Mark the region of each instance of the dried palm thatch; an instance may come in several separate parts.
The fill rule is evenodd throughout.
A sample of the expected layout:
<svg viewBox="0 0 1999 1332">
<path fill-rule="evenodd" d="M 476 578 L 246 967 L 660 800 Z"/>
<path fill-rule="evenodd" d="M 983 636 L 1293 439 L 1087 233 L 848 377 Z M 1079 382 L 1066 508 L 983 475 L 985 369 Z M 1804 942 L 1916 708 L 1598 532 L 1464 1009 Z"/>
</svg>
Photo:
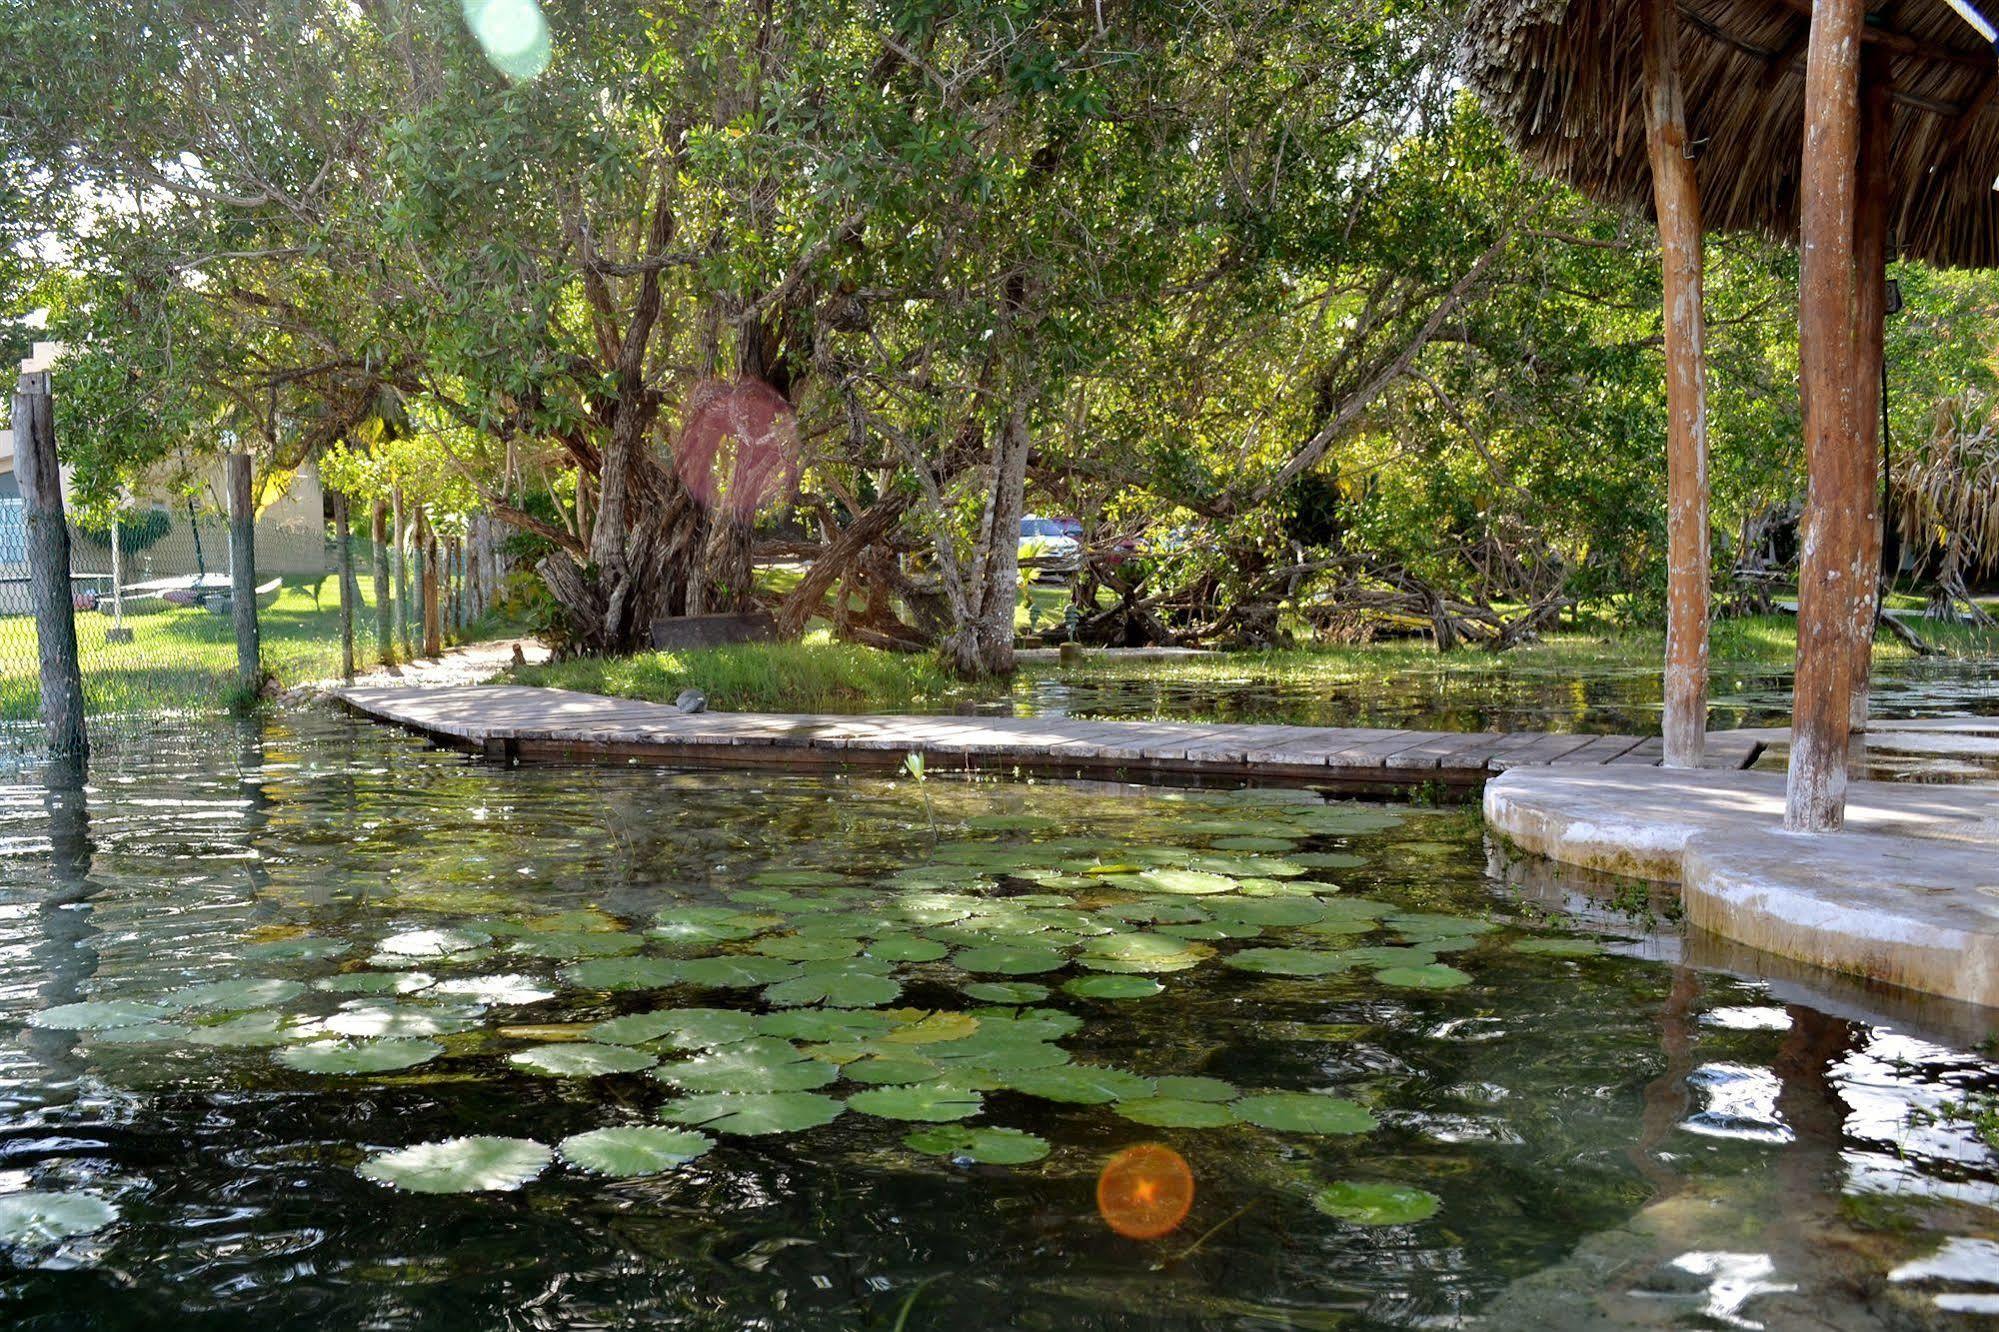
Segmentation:
<svg viewBox="0 0 1999 1332">
<path fill-rule="evenodd" d="M 1601 203 L 1650 218 L 1653 186 L 1646 151 L 1639 0 L 1470 0 L 1461 52 L 1470 84 L 1529 161 Z M 1894 109 L 1889 243 L 1904 255 L 1951 267 L 1999 266 L 1999 123 L 1993 50 L 1940 0 L 1889 0 L 1870 15 L 1869 39 L 1889 54 Z M 1754 231 L 1793 245 L 1798 237 L 1805 53 L 1811 0 L 1681 0 L 1681 76 L 1705 224 L 1711 229 Z"/>
<path fill-rule="evenodd" d="M 1960 604 L 1974 621 L 1990 625 L 1990 618 L 1970 599 L 1964 581 L 1999 567 L 1999 418 L 1986 396 L 1969 390 L 1938 403 L 1930 435 L 1916 448 L 1904 451 L 1890 473 L 1891 502 L 1906 543 L 1935 574 L 1937 593 L 1932 599 L 1933 613 Z"/>
</svg>

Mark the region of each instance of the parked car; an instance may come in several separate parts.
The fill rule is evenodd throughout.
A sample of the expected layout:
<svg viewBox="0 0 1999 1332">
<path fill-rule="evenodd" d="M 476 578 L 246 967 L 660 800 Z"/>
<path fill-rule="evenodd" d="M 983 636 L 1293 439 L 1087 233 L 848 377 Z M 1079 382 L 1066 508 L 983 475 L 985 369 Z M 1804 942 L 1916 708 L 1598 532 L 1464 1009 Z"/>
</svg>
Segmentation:
<svg viewBox="0 0 1999 1332">
<path fill-rule="evenodd" d="M 1079 569 L 1081 561 L 1081 544 L 1077 537 L 1063 530 L 1062 521 L 1028 514 L 1021 519 L 1018 553 L 1020 561 L 1036 561 L 1034 568 L 1041 574 L 1073 574 Z"/>
</svg>

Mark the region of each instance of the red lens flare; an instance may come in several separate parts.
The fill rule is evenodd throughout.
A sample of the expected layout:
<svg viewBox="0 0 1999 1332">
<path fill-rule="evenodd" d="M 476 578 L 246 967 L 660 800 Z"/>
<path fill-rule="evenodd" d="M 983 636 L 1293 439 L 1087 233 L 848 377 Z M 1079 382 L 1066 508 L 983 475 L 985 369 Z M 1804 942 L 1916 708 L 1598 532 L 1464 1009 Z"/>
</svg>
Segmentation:
<svg viewBox="0 0 1999 1332">
<path fill-rule="evenodd" d="M 1111 1230 L 1129 1239 L 1157 1239 L 1175 1230 L 1189 1213 L 1196 1189 L 1190 1166 L 1176 1151 L 1162 1144 L 1145 1143 L 1119 1151 L 1105 1166 L 1097 1182 L 1097 1202 L 1100 1214 Z"/>
</svg>

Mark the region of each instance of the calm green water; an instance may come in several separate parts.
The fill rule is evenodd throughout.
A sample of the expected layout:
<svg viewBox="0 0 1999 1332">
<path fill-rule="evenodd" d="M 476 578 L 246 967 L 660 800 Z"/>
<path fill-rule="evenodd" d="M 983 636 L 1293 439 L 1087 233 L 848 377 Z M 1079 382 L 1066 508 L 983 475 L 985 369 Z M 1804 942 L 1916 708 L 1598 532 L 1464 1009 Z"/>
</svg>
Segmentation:
<svg viewBox="0 0 1999 1332">
<path fill-rule="evenodd" d="M 1999 1162 L 1943 1105 L 1999 1088 L 1978 1018 L 1796 979 L 1776 986 L 1730 977 L 1638 890 L 1498 857 L 1470 815 L 1276 794 L 488 766 L 344 719 L 309 716 L 106 737 L 82 792 L 18 765 L 0 791 L 0 1189 L 78 1193 L 118 1212 L 90 1234 L 8 1247 L 0 1261 L 0 1323 L 26 1327 L 1254 1328 L 1970 1325 L 1936 1301 L 1999 1295 L 1983 1243 L 1999 1239 Z M 1163 1240 L 1120 1238 L 1098 1213 L 1097 1177 L 1116 1152 L 1149 1141 L 1175 1148 L 1196 1182 L 1187 1218 Z M 512 1139 L 506 1189 L 447 1194 L 397 1151 L 472 1134 Z M 590 1173 L 592 1130 L 669 1127 L 684 1161 L 632 1179 Z M 1395 1186 L 1388 1211 L 1356 1217 L 1338 1183 Z M 1949 1241 L 1956 1275 L 1889 1282 Z M 693 1007 L 718 1013 L 596 1027 L 610 1018 Z M 350 1074 L 312 1070 L 367 1060 L 406 1065 Z"/>
</svg>

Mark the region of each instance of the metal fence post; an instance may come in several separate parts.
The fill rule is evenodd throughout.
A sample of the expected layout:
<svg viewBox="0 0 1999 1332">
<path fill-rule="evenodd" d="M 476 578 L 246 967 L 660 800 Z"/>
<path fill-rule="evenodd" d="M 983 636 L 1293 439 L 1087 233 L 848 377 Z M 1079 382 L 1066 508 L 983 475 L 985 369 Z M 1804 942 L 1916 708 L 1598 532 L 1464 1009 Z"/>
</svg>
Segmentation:
<svg viewBox="0 0 1999 1332">
<path fill-rule="evenodd" d="M 26 551 L 38 642 L 42 714 L 48 747 L 55 755 L 81 757 L 88 753 L 71 577 L 70 544 L 54 435 L 50 374 L 44 370 L 21 373 L 13 406 L 16 467 L 24 501 Z"/>
<path fill-rule="evenodd" d="M 393 601 L 388 564 L 388 508 L 384 501 L 376 500 L 373 506 L 371 528 L 371 552 L 375 607 L 376 656 L 379 663 L 386 664 L 394 657 L 393 628 Z"/>
<path fill-rule="evenodd" d="M 341 643 L 342 679 L 351 682 L 355 673 L 355 650 L 354 605 L 358 588 L 354 578 L 348 497 L 345 493 L 336 491 L 333 495 L 334 523 L 338 545 L 337 564 L 339 587 L 339 616 Z"/>
<path fill-rule="evenodd" d="M 228 481 L 233 622 L 237 648 L 238 686 L 246 701 L 254 697 L 262 684 L 256 587 L 253 483 L 253 462 L 249 454 L 239 453 L 228 455 Z"/>
</svg>

